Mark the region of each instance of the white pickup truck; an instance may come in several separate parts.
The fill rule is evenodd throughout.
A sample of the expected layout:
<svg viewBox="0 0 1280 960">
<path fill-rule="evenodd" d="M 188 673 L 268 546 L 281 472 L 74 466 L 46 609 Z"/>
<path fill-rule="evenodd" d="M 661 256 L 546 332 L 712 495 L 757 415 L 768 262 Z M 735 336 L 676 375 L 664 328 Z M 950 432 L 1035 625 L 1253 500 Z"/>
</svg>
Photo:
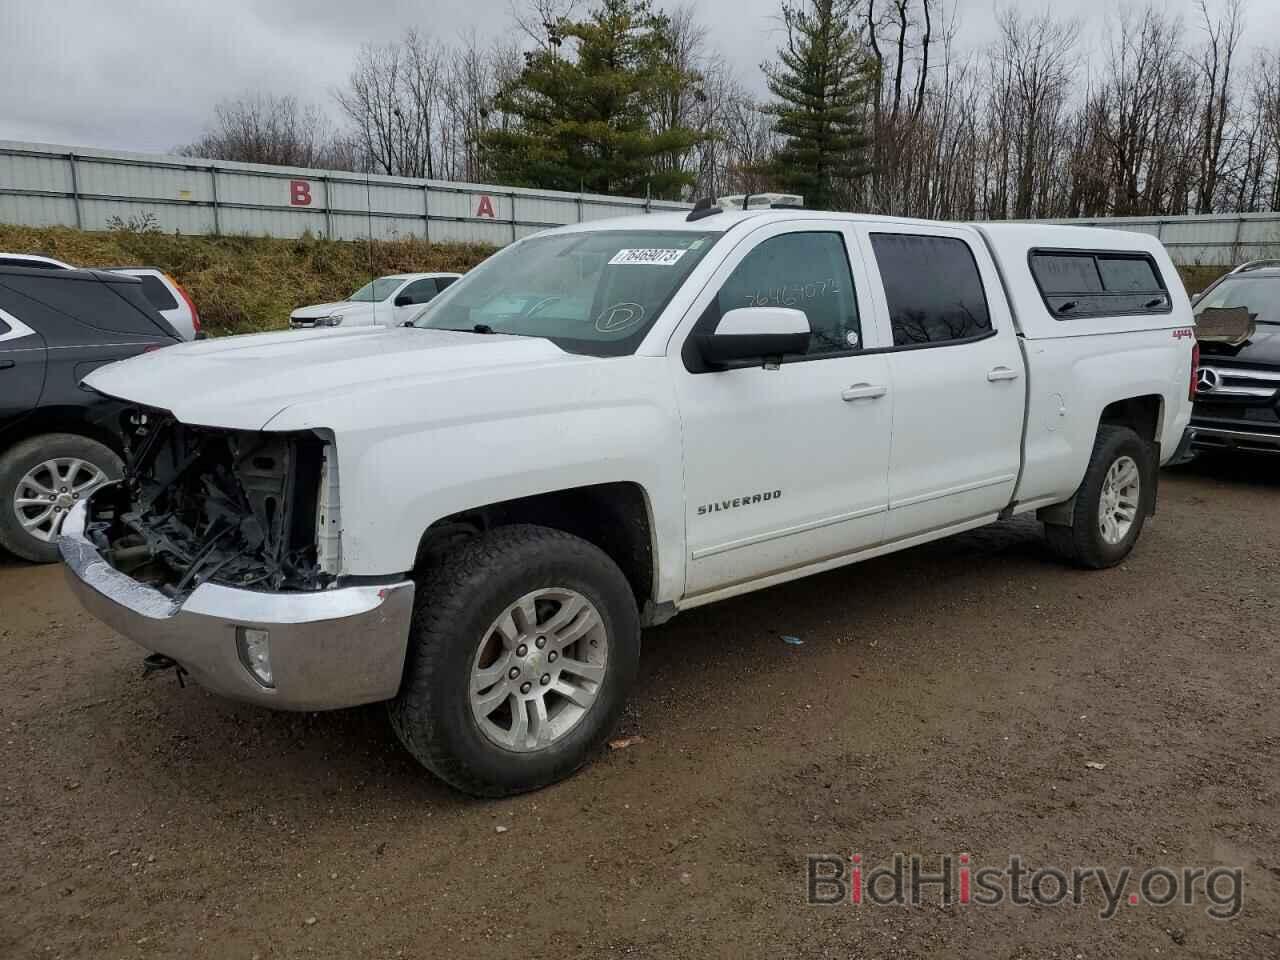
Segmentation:
<svg viewBox="0 0 1280 960">
<path fill-rule="evenodd" d="M 554 228 L 509 246 L 435 298 L 409 328 L 241 336 L 172 347 L 94 371 L 87 386 L 131 403 L 127 475 L 73 508 L 59 541 L 73 587 L 90 612 L 214 692 L 276 708 L 314 710 L 385 700 L 400 740 L 426 766 L 462 791 L 500 796 L 564 778 L 592 754 L 618 718 L 637 667 L 641 629 L 677 612 L 1037 510 L 1052 548 L 1073 564 L 1104 569 L 1127 556 L 1155 504 L 1158 465 L 1174 456 L 1190 417 L 1194 340 L 1190 302 L 1161 244 L 1146 235 L 1049 225 L 967 225 L 799 211 L 724 212 L 704 205 L 692 211 Z"/>
</svg>

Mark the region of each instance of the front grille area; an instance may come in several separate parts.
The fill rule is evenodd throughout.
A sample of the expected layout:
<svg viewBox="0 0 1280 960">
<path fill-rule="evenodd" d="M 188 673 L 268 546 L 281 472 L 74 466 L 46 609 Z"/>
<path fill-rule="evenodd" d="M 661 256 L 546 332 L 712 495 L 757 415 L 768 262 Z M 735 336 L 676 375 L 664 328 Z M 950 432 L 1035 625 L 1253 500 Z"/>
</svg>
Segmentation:
<svg viewBox="0 0 1280 960">
<path fill-rule="evenodd" d="M 316 546 L 317 502 L 326 444 L 316 435 L 224 430 L 183 425 L 164 412 L 136 410 L 126 417 L 127 462 L 124 482 L 95 499 L 85 532 L 114 567 L 173 596 L 184 595 L 201 582 L 268 590 L 313 590 L 325 587 L 333 578 L 322 569 Z"/>
<path fill-rule="evenodd" d="M 1198 369 L 1196 378 L 1197 388 L 1193 420 L 1208 420 L 1224 423 L 1240 423 L 1244 428 L 1253 429 L 1280 426 L 1280 371 L 1229 366 L 1217 363 L 1204 363 Z"/>
</svg>

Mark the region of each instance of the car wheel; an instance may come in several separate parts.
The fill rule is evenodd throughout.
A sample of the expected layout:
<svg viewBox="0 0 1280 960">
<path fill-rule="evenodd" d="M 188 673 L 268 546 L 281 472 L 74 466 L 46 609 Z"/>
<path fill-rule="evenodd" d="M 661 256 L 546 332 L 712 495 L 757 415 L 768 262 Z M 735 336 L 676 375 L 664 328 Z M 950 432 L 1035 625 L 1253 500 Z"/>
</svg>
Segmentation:
<svg viewBox="0 0 1280 960">
<path fill-rule="evenodd" d="M 1118 564 L 1129 554 L 1141 533 L 1154 491 L 1154 462 L 1151 448 L 1129 427 L 1102 424 L 1099 428 L 1090 462 L 1083 481 L 1077 492 L 1069 525 L 1046 524 L 1046 538 L 1053 551 L 1069 562 L 1085 568 L 1100 569 Z"/>
<path fill-rule="evenodd" d="M 598 748 L 618 720 L 638 662 L 640 628 L 635 598 L 622 571 L 602 550 L 579 538 L 552 528 L 518 525 L 498 528 L 461 544 L 425 577 L 418 590 L 402 689 L 389 706 L 390 721 L 402 743 L 422 764 L 459 790 L 479 796 L 503 796 L 539 788 L 572 774 Z"/>
<path fill-rule="evenodd" d="M 121 478 L 122 462 L 112 450 L 97 441 L 75 434 L 51 433 L 28 438 L 0 455 L 0 545 L 20 557 L 38 563 L 55 562 L 58 558 L 56 539 L 67 512 L 79 501 L 103 484 Z"/>
</svg>

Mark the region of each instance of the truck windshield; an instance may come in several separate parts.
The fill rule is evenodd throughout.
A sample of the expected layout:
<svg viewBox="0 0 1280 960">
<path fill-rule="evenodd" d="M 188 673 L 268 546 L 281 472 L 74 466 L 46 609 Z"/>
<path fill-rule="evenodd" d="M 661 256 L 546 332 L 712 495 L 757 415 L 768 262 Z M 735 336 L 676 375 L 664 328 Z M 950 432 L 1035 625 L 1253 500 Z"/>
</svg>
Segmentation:
<svg viewBox="0 0 1280 960">
<path fill-rule="evenodd" d="M 680 285 L 720 235 L 690 231 L 602 230 L 534 237 L 510 247 L 487 260 L 441 294 L 413 320 L 414 327 L 545 337 L 569 352 L 608 356 L 632 354 Z"/>
<path fill-rule="evenodd" d="M 1280 324 L 1280 279 L 1263 277 L 1226 278 L 1196 305 L 1196 314 L 1207 308 L 1222 308 L 1245 307 L 1256 322 L 1271 324 Z"/>
<path fill-rule="evenodd" d="M 376 279 L 362 287 L 348 297 L 348 301 L 373 302 L 380 302 L 386 299 L 404 282 L 403 278 L 385 277 Z"/>
</svg>

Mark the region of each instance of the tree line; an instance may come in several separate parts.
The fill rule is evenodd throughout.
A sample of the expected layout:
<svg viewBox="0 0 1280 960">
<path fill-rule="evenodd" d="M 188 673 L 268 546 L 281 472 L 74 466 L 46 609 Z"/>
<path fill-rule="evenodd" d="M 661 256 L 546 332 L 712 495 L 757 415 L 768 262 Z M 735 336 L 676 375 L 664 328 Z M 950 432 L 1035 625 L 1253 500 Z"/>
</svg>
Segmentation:
<svg viewBox="0 0 1280 960">
<path fill-rule="evenodd" d="M 485 43 L 473 34 L 452 42 L 409 28 L 399 42 L 361 47 L 346 83 L 333 92 L 332 110 L 265 92 L 221 103 L 204 135 L 182 152 L 214 158 L 670 199 L 778 190 L 803 194 L 809 206 L 946 219 L 985 219 L 1160 215 L 1280 209 L 1280 51 L 1246 45 L 1246 0 L 1230 0 L 1212 11 L 1203 0 L 1188 23 L 1159 5 L 1119 6 L 1101 22 L 1087 23 L 1047 7 L 1031 14 L 1012 4 L 997 12 L 994 40 L 978 48 L 960 48 L 957 12 L 943 0 L 785 0 L 779 11 L 780 47 L 762 67 L 764 90 L 737 76 L 693 4 L 663 8 L 651 0 L 600 0 L 584 11 L 576 0 L 528 0 L 506 37 Z"/>
</svg>

